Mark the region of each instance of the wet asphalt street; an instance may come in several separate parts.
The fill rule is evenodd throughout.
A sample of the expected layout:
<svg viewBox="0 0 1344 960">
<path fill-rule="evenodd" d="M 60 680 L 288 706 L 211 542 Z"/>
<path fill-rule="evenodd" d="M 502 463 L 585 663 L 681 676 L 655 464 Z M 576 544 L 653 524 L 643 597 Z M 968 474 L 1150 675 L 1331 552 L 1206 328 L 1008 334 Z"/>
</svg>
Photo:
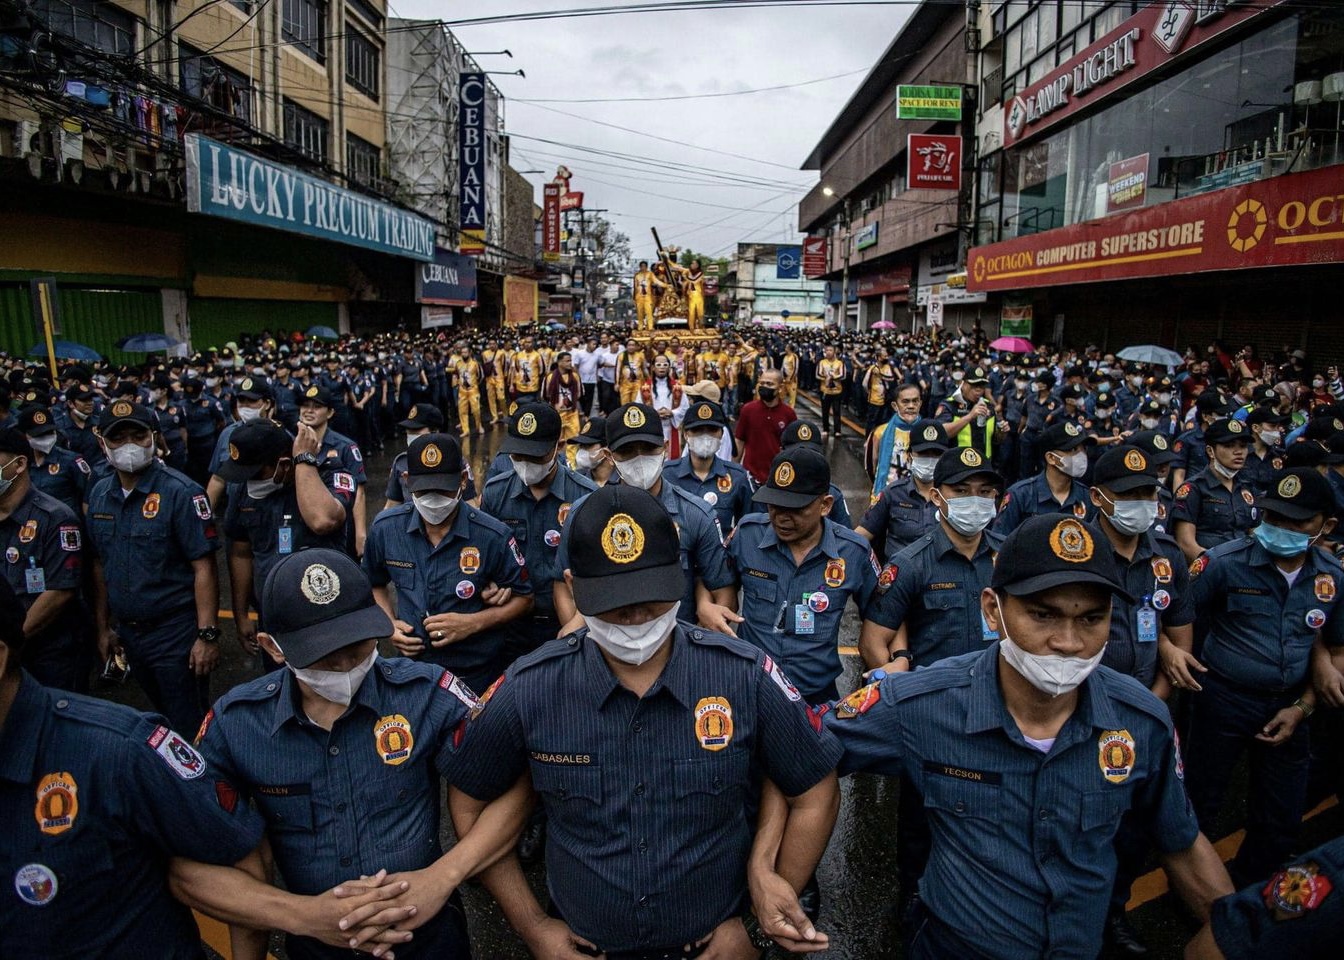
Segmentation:
<svg viewBox="0 0 1344 960">
<path fill-rule="evenodd" d="M 898 891 L 894 847 L 897 803 L 896 784 L 877 777 L 857 776 L 843 780 L 840 817 L 819 871 L 824 903 L 819 927 L 829 933 L 833 947 L 824 956 L 838 960 L 881 960 L 900 956 L 898 927 L 891 909 Z M 469 885 L 464 894 L 477 960 L 524 960 L 528 955 L 485 892 Z M 1151 948 L 1150 958 L 1176 958 L 1195 929 L 1179 904 L 1171 896 L 1155 896 L 1130 915 Z M 856 523 L 867 504 L 867 482 L 862 466 L 860 438 L 848 429 L 844 439 L 829 443 L 833 477 L 844 493 Z M 216 698 L 233 685 L 256 676 L 256 667 L 237 646 L 231 619 L 223 619 L 223 659 L 211 690 Z M 402 446 L 399 440 L 382 453 L 367 456 L 370 515 L 380 509 L 391 458 Z M 1307 821 L 1302 850 L 1344 832 L 1344 813 L 1338 805 Z M 467 447 L 479 483 L 503 433 L 497 426 Z M 842 695 L 858 685 L 858 658 L 846 657 L 846 672 L 840 683 Z M 860 623 L 852 606 L 846 613 L 842 644 L 855 644 Z M 147 704 L 133 683 L 110 694 L 141 708 Z M 1240 827 L 1242 810 L 1230 810 L 1214 840 Z M 540 895 L 544 897 L 544 880 L 540 866 L 532 866 L 528 873 Z M 816 418 L 816 409 L 800 398 L 799 416 Z M 444 843 L 452 843 L 451 828 L 444 826 Z M 1152 889 L 1151 877 L 1135 889 Z M 221 553 L 221 585 L 227 582 Z M 1232 772 L 1233 778 L 1244 781 L 1244 772 Z M 966 884 L 975 884 L 978 878 L 967 875 Z"/>
</svg>

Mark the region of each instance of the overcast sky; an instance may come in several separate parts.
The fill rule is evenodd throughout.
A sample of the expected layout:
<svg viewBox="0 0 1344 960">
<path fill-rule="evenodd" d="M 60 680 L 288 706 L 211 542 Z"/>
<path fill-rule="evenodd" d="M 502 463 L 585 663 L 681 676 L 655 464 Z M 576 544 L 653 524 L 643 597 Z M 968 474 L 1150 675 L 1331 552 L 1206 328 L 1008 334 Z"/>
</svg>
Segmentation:
<svg viewBox="0 0 1344 960">
<path fill-rule="evenodd" d="M 662 241 L 717 256 L 728 254 L 739 241 L 787 241 L 797 239 L 797 202 L 815 182 L 818 174 L 797 169 L 910 13 L 911 6 L 766 8 L 592 17 L 452 28 L 470 52 L 510 49 L 514 57 L 480 57 L 484 69 L 524 69 L 527 77 L 492 77 L 505 96 L 514 169 L 545 171 L 529 175 L 540 203 L 541 186 L 562 162 L 574 173 L 570 188 L 583 191 L 588 208 L 608 208 L 608 216 L 631 237 L 636 259 L 653 255 L 650 227 L 658 228 Z M 454 20 L 489 15 L 629 4 L 624 0 L 391 0 L 393 17 Z M 807 86 L 737 96 L 640 103 L 527 103 L 530 99 L 676 96 L 731 92 L 814 80 L 850 74 Z M 575 146 L 640 156 L 639 160 L 592 155 Z M 649 167 L 650 160 L 694 169 L 660 170 Z M 594 121 L 635 129 L 658 139 L 600 125 Z M 530 136 L 571 146 L 539 143 Z M 750 182 L 726 182 L 724 174 Z"/>
</svg>

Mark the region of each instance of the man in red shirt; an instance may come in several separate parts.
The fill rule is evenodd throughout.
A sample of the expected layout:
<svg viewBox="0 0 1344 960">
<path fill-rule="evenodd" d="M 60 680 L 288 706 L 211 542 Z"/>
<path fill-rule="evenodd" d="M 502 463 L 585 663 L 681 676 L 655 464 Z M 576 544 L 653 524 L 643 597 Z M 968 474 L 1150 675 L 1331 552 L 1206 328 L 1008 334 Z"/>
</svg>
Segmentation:
<svg viewBox="0 0 1344 960">
<path fill-rule="evenodd" d="M 765 482 L 773 459 L 780 452 L 782 434 L 787 426 L 798 418 L 792 407 L 782 402 L 778 396 L 781 378 L 779 370 L 766 370 L 760 374 L 757 387 L 758 398 L 743 405 L 739 413 L 735 435 L 742 445 L 741 463 L 758 484 Z"/>
</svg>

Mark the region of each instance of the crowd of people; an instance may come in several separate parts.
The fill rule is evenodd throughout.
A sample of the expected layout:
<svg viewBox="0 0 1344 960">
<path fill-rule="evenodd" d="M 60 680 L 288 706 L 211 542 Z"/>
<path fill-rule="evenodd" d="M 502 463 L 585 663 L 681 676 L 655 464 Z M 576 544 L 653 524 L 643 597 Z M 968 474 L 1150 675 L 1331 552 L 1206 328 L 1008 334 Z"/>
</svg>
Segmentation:
<svg viewBox="0 0 1344 960">
<path fill-rule="evenodd" d="M 866 771 L 899 780 L 896 909 L 908 956 L 1006 958 L 1148 952 L 1125 913 L 1134 881 L 1155 857 L 1200 925 L 1187 956 L 1323 955 L 1340 923 L 1344 839 L 1305 854 L 1296 845 L 1309 796 L 1339 788 L 1344 697 L 1344 533 L 1344 383 L 1291 347 L 1270 361 L 1214 343 L 1170 368 L 1091 347 L 997 352 L 979 331 L 909 335 L 744 329 L 687 333 L 600 328 L 345 336 L 333 342 L 265 330 L 214 351 L 127 366 L 0 359 L 0 812 L 0 869 L 14 877 L 0 911 L 0 956 L 199 957 L 190 907 L 231 924 L 235 958 L 264 957 L 269 931 L 285 932 L 289 957 L 472 955 L 457 887 L 478 876 L 534 956 L 645 960 L 824 951 L 815 872 L 838 814 L 838 777 Z M 227 691 L 213 687 L 223 607 L 257 676 Z M 1246 837 L 1227 869 L 1208 840 L 1233 789 L 1246 795 Z M 831 464 L 850 441 L 861 446 L 868 490 L 847 502 Z M 93 683 L 138 683 L 156 712 L 146 715 L 87 696 Z M 550 902 L 538 902 L 518 862 L 544 853 Z M 490 431 L 500 440 L 493 463 L 473 472 L 467 442 Z M 858 646 L 863 684 L 846 688 L 840 646 Z M 458 842 L 445 853 L 439 845 L 441 782 Z M 365 452 L 397 453 L 371 494 Z M 1228 774 L 1249 756 L 1244 787 Z"/>
</svg>

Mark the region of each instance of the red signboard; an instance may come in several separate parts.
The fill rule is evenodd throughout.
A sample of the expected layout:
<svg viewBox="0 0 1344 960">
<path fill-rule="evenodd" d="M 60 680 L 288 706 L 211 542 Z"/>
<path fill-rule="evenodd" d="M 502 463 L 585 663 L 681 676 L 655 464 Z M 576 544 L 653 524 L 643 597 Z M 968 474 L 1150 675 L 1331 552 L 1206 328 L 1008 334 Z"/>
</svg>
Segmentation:
<svg viewBox="0 0 1344 960">
<path fill-rule="evenodd" d="M 1120 90 L 1154 70 L 1162 68 L 1236 26 L 1286 1 L 1282 0 L 1169 0 L 1148 5 L 1121 25 L 1019 93 L 1005 109 L 1004 147 L 1045 130 L 1077 111 Z"/>
<path fill-rule="evenodd" d="M 1126 209 L 1142 207 L 1145 203 L 1149 160 L 1149 153 L 1139 156 L 1125 159 L 1109 165 L 1107 188 L 1107 212 L 1110 213 Z"/>
<path fill-rule="evenodd" d="M 857 294 L 861 298 L 889 293 L 908 291 L 913 271 L 909 265 L 890 268 L 878 273 L 857 276 L 855 282 Z"/>
<path fill-rule="evenodd" d="M 826 237 L 806 237 L 803 242 L 802 265 L 804 276 L 808 278 L 812 278 L 821 276 L 828 272 L 828 242 Z"/>
<path fill-rule="evenodd" d="M 1308 172 L 1281 176 L 1153 206 L 1132 212 L 972 249 L 968 257 L 967 289 L 974 292 L 1014 290 L 1092 282 L 1274 266 L 1303 265 L 1344 261 L 1344 164 Z"/>
<path fill-rule="evenodd" d="M 561 185 L 557 183 L 544 184 L 543 193 L 542 254 L 544 261 L 557 261 L 560 256 L 560 209 Z"/>
<path fill-rule="evenodd" d="M 559 199 L 559 210 L 566 211 L 579 209 L 583 208 L 584 196 L 583 192 L 574 192 L 570 191 L 561 195 Z"/>
<path fill-rule="evenodd" d="M 908 138 L 907 161 L 907 189 L 921 189 L 959 190 L 961 185 L 962 141 L 961 136 L 910 134 Z"/>
</svg>

